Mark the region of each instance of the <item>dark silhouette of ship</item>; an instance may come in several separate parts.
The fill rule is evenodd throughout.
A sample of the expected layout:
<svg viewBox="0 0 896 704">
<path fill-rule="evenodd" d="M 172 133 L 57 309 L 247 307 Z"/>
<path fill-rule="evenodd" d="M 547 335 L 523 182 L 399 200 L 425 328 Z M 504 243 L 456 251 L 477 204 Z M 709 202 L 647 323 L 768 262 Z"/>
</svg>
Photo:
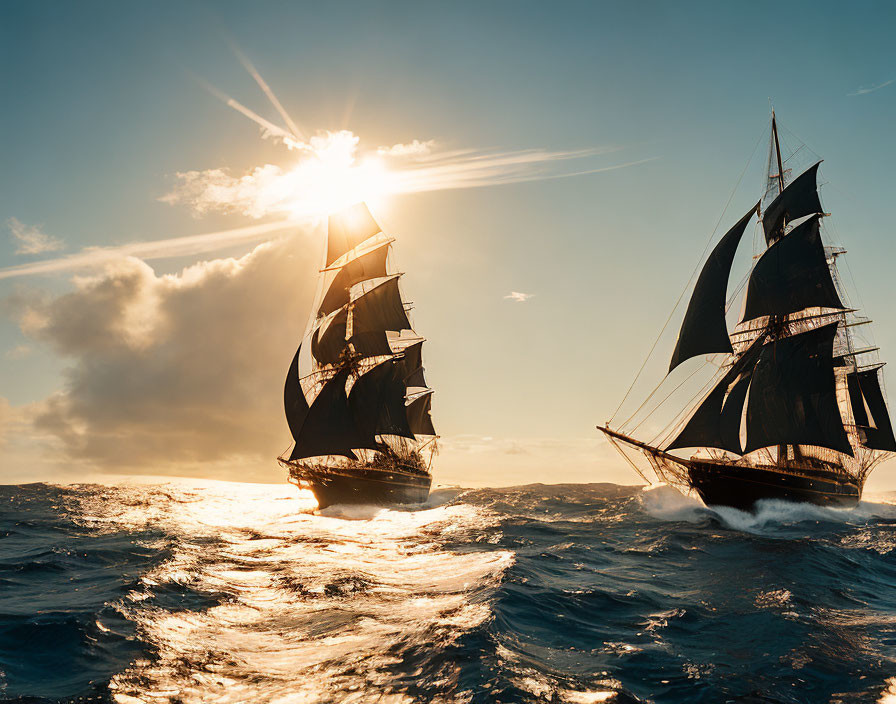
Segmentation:
<svg viewBox="0 0 896 704">
<path fill-rule="evenodd" d="M 289 471 L 290 481 L 313 492 L 320 508 L 339 503 L 419 503 L 427 500 L 432 480 L 430 470 L 438 439 L 430 415 L 432 392 L 425 380 L 422 359 L 423 339 L 414 332 L 399 287 L 400 274 L 388 272 L 393 239 L 383 232 L 364 204 L 359 204 L 329 218 L 327 249 L 318 295 L 304 336 L 289 367 L 284 390 L 285 414 L 295 443 L 289 453 L 278 459 Z"/>
<path fill-rule="evenodd" d="M 751 510 L 759 499 L 777 499 L 840 507 L 854 506 L 860 500 L 865 479 L 874 466 L 896 449 L 876 347 L 863 345 L 856 329 L 871 322 L 846 305 L 836 261 L 846 250 L 825 245 L 822 239 L 823 210 L 816 185 L 819 161 L 791 180 L 782 156 L 777 122 L 773 111 L 766 195 L 723 236 L 709 255 L 696 282 L 672 357 L 669 372 L 691 358 L 716 354 L 726 355 L 711 387 L 649 443 L 637 439 L 623 428 L 598 427 L 631 463 L 630 449 L 644 454 L 656 477 L 687 492 L 694 491 L 708 504 Z M 726 318 L 728 280 L 738 245 L 755 213 L 761 225 L 765 247 L 749 272 L 740 321 L 730 334 Z M 671 451 L 698 447 L 698 454 L 684 459 Z M 632 466 L 648 481 L 635 462 Z"/>
</svg>

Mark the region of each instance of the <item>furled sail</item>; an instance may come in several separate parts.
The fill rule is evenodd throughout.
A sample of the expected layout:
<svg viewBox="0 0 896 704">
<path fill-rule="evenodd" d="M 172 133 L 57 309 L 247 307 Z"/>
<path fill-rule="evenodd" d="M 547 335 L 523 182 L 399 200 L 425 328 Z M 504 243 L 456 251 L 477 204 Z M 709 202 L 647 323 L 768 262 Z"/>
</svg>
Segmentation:
<svg viewBox="0 0 896 704">
<path fill-rule="evenodd" d="M 298 439 L 302 426 L 309 411 L 309 407 L 300 383 L 298 367 L 298 361 L 301 347 L 300 343 L 288 371 L 284 388 L 284 405 L 287 422 L 294 440 Z"/>
<path fill-rule="evenodd" d="M 351 329 L 353 335 L 370 332 L 397 331 L 411 328 L 399 291 L 397 275 L 389 279 L 359 296 L 351 305 L 352 315 L 352 325 Z"/>
<path fill-rule="evenodd" d="M 333 279 L 320 306 L 320 313 L 326 315 L 349 303 L 349 290 L 352 286 L 365 280 L 377 278 L 386 276 L 386 261 L 389 249 L 389 241 L 384 241 L 376 248 L 349 261 L 341 268 Z"/>
<path fill-rule="evenodd" d="M 896 442 L 887 406 L 883 396 L 879 368 L 854 372 L 847 375 L 848 388 L 855 422 L 859 428 L 862 444 L 871 449 L 887 451 L 896 451 Z"/>
<path fill-rule="evenodd" d="M 424 376 L 424 370 L 422 362 L 422 349 L 423 341 L 407 346 L 403 351 L 403 357 L 400 361 L 400 369 L 403 376 L 404 382 L 408 387 L 426 387 L 427 385 Z"/>
<path fill-rule="evenodd" d="M 817 190 L 817 170 L 821 162 L 818 162 L 790 183 L 772 202 L 765 211 L 762 220 L 767 243 L 770 245 L 783 235 L 786 224 L 802 217 L 813 214 L 821 213 L 822 209 Z"/>
<path fill-rule="evenodd" d="M 849 455 L 853 454 L 841 417 L 836 395 L 833 359 L 833 344 L 838 324 L 833 323 L 766 344 L 763 348 L 754 370 L 747 405 L 747 442 L 743 452 L 750 452 L 759 448 L 782 444 L 801 444 L 828 448 Z"/>
<path fill-rule="evenodd" d="M 755 341 L 746 352 L 737 359 L 728 371 L 696 410 L 680 433 L 666 448 L 667 450 L 690 447 L 713 447 L 727 450 L 736 454 L 742 454 L 740 434 L 744 405 L 754 366 L 761 353 L 763 337 Z"/>
<path fill-rule="evenodd" d="M 381 229 L 370 213 L 365 203 L 359 203 L 349 208 L 328 218 L 328 243 L 326 265 L 329 266 L 340 257 L 374 235 L 381 231 Z"/>
<path fill-rule="evenodd" d="M 431 416 L 431 408 L 432 392 L 428 392 L 417 397 L 407 404 L 406 411 L 409 424 L 412 431 L 416 436 L 427 435 L 436 435 Z"/>
<path fill-rule="evenodd" d="M 376 449 L 376 444 L 359 430 L 349 406 L 345 389 L 350 369 L 345 367 L 328 380 L 312 403 L 299 432 L 295 439 L 295 445 L 290 457 L 291 460 L 328 455 L 340 455 L 353 459 L 358 459 L 352 449 L 359 448 Z"/>
<path fill-rule="evenodd" d="M 780 316 L 813 307 L 844 309 L 843 305 L 836 290 L 827 262 L 819 230 L 819 216 L 806 221 L 770 246 L 756 264 L 749 278 L 743 321 L 770 315 Z"/>
<path fill-rule="evenodd" d="M 359 378 L 352 387 L 349 397 L 349 404 L 359 430 L 370 442 L 375 443 L 375 435 L 395 435 L 413 438 L 414 434 L 410 428 L 405 410 L 405 396 L 406 388 L 400 377 L 400 373 L 394 359 L 379 364 Z"/>
<path fill-rule="evenodd" d="M 697 281 L 681 327 L 677 343 L 671 359 L 669 371 L 688 359 L 700 355 L 714 353 L 732 353 L 732 348 L 726 324 L 725 313 L 728 280 L 735 253 L 747 225 L 758 207 L 758 203 L 724 235 L 709 256 Z"/>
</svg>

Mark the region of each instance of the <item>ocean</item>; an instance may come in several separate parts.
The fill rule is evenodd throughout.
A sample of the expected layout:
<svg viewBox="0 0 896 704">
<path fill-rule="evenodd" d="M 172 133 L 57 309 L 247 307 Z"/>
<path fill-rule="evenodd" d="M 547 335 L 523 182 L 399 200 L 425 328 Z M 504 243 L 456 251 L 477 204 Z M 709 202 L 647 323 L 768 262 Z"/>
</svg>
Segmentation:
<svg viewBox="0 0 896 704">
<path fill-rule="evenodd" d="M 771 502 L 752 515 L 724 509 L 712 511 L 664 486 L 652 490 L 607 484 L 526 486 L 502 489 L 438 489 L 425 506 L 400 509 L 334 506 L 315 515 L 313 499 L 288 485 L 174 481 L 161 484 L 4 486 L 0 497 L 0 699 L 12 702 L 206 703 L 425 702 L 677 703 L 682 702 L 896 702 L 896 505 L 874 496 L 852 511 Z"/>
</svg>

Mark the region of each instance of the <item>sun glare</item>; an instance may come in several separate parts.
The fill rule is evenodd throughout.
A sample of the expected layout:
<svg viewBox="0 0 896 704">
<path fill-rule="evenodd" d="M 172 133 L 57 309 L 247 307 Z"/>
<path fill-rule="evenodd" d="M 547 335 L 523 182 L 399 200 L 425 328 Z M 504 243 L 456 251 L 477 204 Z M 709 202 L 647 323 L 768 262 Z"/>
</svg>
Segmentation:
<svg viewBox="0 0 896 704">
<path fill-rule="evenodd" d="M 277 140 L 288 149 L 294 160 L 286 165 L 268 163 L 257 167 L 242 175 L 231 175 L 225 167 L 178 173 L 179 186 L 162 200 L 170 203 L 187 202 L 200 214 L 215 209 L 241 213 L 250 217 L 285 216 L 291 220 L 317 219 L 342 210 L 358 202 L 366 202 L 378 210 L 386 204 L 389 196 L 430 191 L 495 186 L 547 178 L 594 173 L 640 164 L 649 159 L 563 173 L 551 168 L 558 163 L 589 158 L 613 150 L 609 148 L 560 151 L 529 149 L 507 151 L 440 148 L 434 140 L 415 140 L 384 146 L 360 148 L 360 138 L 350 130 L 326 131 L 307 138 L 252 65 L 243 57 L 244 64 L 283 119 L 287 127 L 278 126 L 210 85 L 201 82 L 212 94 L 260 126 L 263 138 Z"/>
<path fill-rule="evenodd" d="M 325 216 L 344 209 L 360 201 L 371 202 L 381 201 L 390 191 L 392 176 L 382 159 L 373 155 L 358 159 L 356 154 L 358 139 L 352 132 L 343 131 L 314 137 L 301 149 L 304 153 L 298 162 L 279 179 L 272 181 L 268 186 L 269 192 L 261 196 L 270 202 L 280 202 L 283 208 L 291 217 L 298 218 Z"/>
</svg>

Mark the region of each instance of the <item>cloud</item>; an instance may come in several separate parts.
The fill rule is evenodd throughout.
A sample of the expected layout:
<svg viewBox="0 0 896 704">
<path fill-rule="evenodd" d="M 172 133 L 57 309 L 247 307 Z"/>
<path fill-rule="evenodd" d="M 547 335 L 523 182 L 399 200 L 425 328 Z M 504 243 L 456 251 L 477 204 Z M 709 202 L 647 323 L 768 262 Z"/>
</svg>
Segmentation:
<svg viewBox="0 0 896 704">
<path fill-rule="evenodd" d="M 22 255 L 35 254 L 58 250 L 64 246 L 62 241 L 46 234 L 36 227 L 26 225 L 13 216 L 7 220 L 7 225 L 13 237 L 17 242 L 16 254 Z"/>
<path fill-rule="evenodd" d="M 289 194 L 284 171 L 278 166 L 267 164 L 239 177 L 231 177 L 225 169 L 179 172 L 176 176 L 179 181 L 178 188 L 163 196 L 158 200 L 170 204 L 187 204 L 199 215 L 216 209 L 244 214 L 256 218 L 264 217 Z"/>
<path fill-rule="evenodd" d="M 101 267 L 110 262 L 129 256 L 140 257 L 147 260 L 190 255 L 213 251 L 232 245 L 268 239 L 274 233 L 297 227 L 297 223 L 288 221 L 276 222 L 182 237 L 141 242 L 111 247 L 90 247 L 69 256 L 8 267 L 0 269 L 0 279 Z"/>
<path fill-rule="evenodd" d="M 274 214 L 302 218 L 320 216 L 381 194 L 378 190 L 385 184 L 380 161 L 357 161 L 358 137 L 349 130 L 318 135 L 296 146 L 304 152 L 293 166 L 289 169 L 273 164 L 259 166 L 239 176 L 232 176 L 228 170 L 220 168 L 176 173 L 177 186 L 159 200 L 171 204 L 186 204 L 200 215 L 216 210 L 260 218 Z"/>
<path fill-rule="evenodd" d="M 199 215 L 214 210 L 239 213 L 257 218 L 267 215 L 323 216 L 362 201 L 376 200 L 385 196 L 440 190 L 483 187 L 598 173 L 643 164 L 652 158 L 599 167 L 591 165 L 571 171 L 555 169 L 557 162 L 590 159 L 618 148 L 594 148 L 575 150 L 524 149 L 507 151 L 466 149 L 450 151 L 437 149 L 434 140 L 414 140 L 361 151 L 359 137 L 349 130 L 319 132 L 307 139 L 251 62 L 234 46 L 237 57 L 279 114 L 286 127 L 276 125 L 195 75 L 197 82 L 228 106 L 245 116 L 261 128 L 263 137 L 277 140 L 298 154 L 297 160 L 288 167 L 270 163 L 258 166 L 242 174 L 232 174 L 222 167 L 176 173 L 177 185 L 159 200 L 172 204 L 187 204 Z"/>
<path fill-rule="evenodd" d="M 849 96 L 854 96 L 865 95 L 876 91 L 889 85 L 893 84 L 896 79 L 892 79 L 881 83 L 867 87 L 861 87 L 854 92 L 846 94 Z"/>
<path fill-rule="evenodd" d="M 436 150 L 433 141 L 399 144 L 367 152 L 361 150 L 359 137 L 349 130 L 317 134 L 307 142 L 296 142 L 292 147 L 301 151 L 297 161 L 288 167 L 267 163 L 239 175 L 222 168 L 178 172 L 176 186 L 159 200 L 167 203 L 187 205 L 200 215 L 215 211 L 237 213 L 255 218 L 270 216 L 311 217 L 324 215 L 359 202 L 395 195 L 432 191 L 484 187 L 597 173 L 638 165 L 651 159 L 567 171 L 558 169 L 558 164 L 575 161 L 587 161 L 615 149 L 590 149 L 557 151 L 534 149 L 504 151 Z"/>
<path fill-rule="evenodd" d="M 28 345 L 23 345 L 18 345 L 8 350 L 5 354 L 5 358 L 15 360 L 24 359 L 31 355 L 33 349 Z"/>
<path fill-rule="evenodd" d="M 132 258 L 110 261 L 101 274 L 76 279 L 72 293 L 20 302 L 19 315 L 25 334 L 47 344 L 70 362 L 64 388 L 46 400 L 34 422 L 36 429 L 55 437 L 67 458 L 107 471 L 149 471 L 168 474 L 188 465 L 200 468 L 231 459 L 240 466 L 276 469 L 275 458 L 289 443 L 289 434 L 283 418 L 281 392 L 284 374 L 302 331 L 312 291 L 314 264 L 299 237 L 263 244 L 241 259 L 221 259 L 194 265 L 176 275 L 158 276 L 145 262 Z"/>
<path fill-rule="evenodd" d="M 377 154 L 384 156 L 407 157 L 418 157 L 430 154 L 435 144 L 435 140 L 420 141 L 415 138 L 411 143 L 403 144 L 397 144 L 390 146 L 380 146 L 377 150 Z"/>
<path fill-rule="evenodd" d="M 527 301 L 532 298 L 535 294 L 512 291 L 509 294 L 504 296 L 504 299 L 509 299 L 515 302 L 519 303 L 523 303 Z"/>
</svg>

